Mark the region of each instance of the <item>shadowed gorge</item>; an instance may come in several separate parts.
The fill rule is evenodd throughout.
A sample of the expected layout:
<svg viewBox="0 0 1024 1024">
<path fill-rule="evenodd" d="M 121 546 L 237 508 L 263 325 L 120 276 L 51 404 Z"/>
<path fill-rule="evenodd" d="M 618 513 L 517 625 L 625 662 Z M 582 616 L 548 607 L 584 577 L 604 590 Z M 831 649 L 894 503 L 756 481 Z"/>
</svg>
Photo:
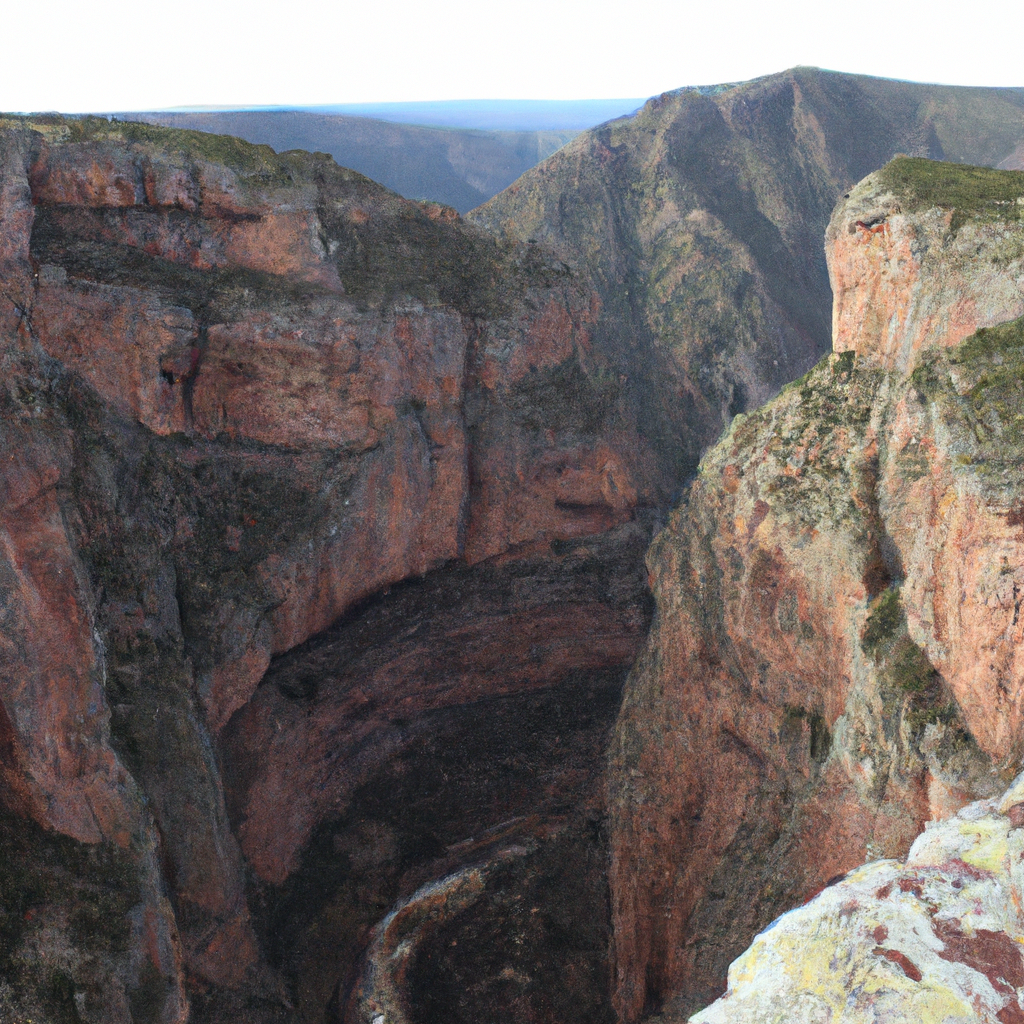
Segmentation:
<svg viewBox="0 0 1024 1024">
<path fill-rule="evenodd" d="M 1021 327 L 1024 310 L 1024 174 L 1011 169 L 1024 137 L 1024 90 L 945 89 L 799 69 L 746 84 L 665 94 L 632 116 L 587 131 L 465 219 L 447 205 L 406 200 L 322 153 L 288 152 L 179 127 L 55 116 L 0 118 L 0 1011 L 21 1024 L 430 1024 L 436 1021 L 606 1024 L 682 1020 L 723 994 L 729 964 L 771 920 L 869 859 L 905 859 L 924 826 L 1005 791 L 1021 756 Z M 982 951 L 956 919 L 939 927 L 952 957 L 1001 956 L 1013 922 L 989 921 Z M 895 927 L 864 954 L 912 980 Z M 993 829 L 1008 830 L 1018 812 L 992 805 Z M 971 872 L 928 861 L 952 885 Z"/>
</svg>

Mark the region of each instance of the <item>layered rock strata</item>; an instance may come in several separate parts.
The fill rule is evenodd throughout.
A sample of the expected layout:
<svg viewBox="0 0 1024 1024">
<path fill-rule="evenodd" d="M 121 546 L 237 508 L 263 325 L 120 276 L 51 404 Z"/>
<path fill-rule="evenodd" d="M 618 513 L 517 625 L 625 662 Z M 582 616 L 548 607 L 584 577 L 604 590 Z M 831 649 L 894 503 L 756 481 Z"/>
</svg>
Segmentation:
<svg viewBox="0 0 1024 1024">
<path fill-rule="evenodd" d="M 557 686 L 593 671 L 615 690 L 641 639 L 647 614 L 633 514 L 650 492 L 644 452 L 607 358 L 590 338 L 596 299 L 538 247 L 498 244 L 441 206 L 410 203 L 322 156 L 283 154 L 233 140 L 148 126 L 45 119 L 4 121 L 0 132 L 4 451 L 0 503 L 4 599 L 0 750 L 6 812 L 30 827 L 1 885 L 11 894 L 30 876 L 37 904 L 9 914 L 0 956 L 37 967 L 6 972 L 10 1012 L 44 1017 L 50 1003 L 85 1020 L 185 1021 L 191 992 L 194 1020 L 294 1016 L 288 986 L 269 967 L 263 908 L 300 862 L 304 845 L 380 765 L 359 761 L 358 749 L 380 743 L 395 759 L 411 740 L 408 727 L 435 711 Z M 355 702 L 343 669 L 319 664 L 320 686 L 317 719 L 281 725 L 279 751 L 255 781 L 230 720 L 250 703 L 273 658 L 300 644 L 397 582 L 500 558 L 529 559 L 518 583 L 494 569 L 445 594 L 466 648 L 461 673 L 418 695 L 409 665 L 460 642 L 437 625 L 426 648 L 385 651 L 395 636 L 379 633 L 383 660 Z M 352 760 L 320 798 L 287 787 L 323 774 L 316 737 L 338 742 Z M 509 646 L 474 639 L 470 594 L 492 607 Z M 245 721 L 274 737 L 280 713 L 269 680 Z M 66 838 L 74 871 L 59 885 L 43 866 Z M 94 923 L 107 905 L 127 929 L 112 947 Z M 347 739 L 332 736 L 328 714 L 352 715 Z M 67 952 L 53 984 L 44 960 L 58 945 Z M 584 741 L 600 744 L 611 715 L 610 705 Z M 236 787 L 226 805 L 221 773 L 227 755 Z M 271 837 L 281 805 L 298 823 Z M 545 792 L 534 784 L 522 803 L 535 811 Z M 576 543 L 619 528 L 591 552 Z M 349 955 L 352 971 L 366 934 L 358 929 Z M 232 1002 L 232 991 L 253 993 L 251 1007 Z M 583 790 L 566 789 L 564 815 Z"/>
<path fill-rule="evenodd" d="M 653 630 L 628 683 L 611 760 L 616 1007 L 626 1021 L 658 1008 L 683 1016 L 722 992 L 727 965 L 768 920 L 867 859 L 903 856 L 927 820 L 943 818 L 971 799 L 995 794 L 1019 765 L 1024 536 L 1020 529 L 1024 474 L 1020 445 L 1024 320 L 1001 323 L 1024 312 L 1024 227 L 1019 220 L 1024 176 L 901 158 L 861 183 L 836 210 L 827 233 L 836 302 L 834 354 L 756 413 L 736 418 L 724 439 L 705 456 L 697 480 L 647 555 L 657 609 Z"/>
</svg>

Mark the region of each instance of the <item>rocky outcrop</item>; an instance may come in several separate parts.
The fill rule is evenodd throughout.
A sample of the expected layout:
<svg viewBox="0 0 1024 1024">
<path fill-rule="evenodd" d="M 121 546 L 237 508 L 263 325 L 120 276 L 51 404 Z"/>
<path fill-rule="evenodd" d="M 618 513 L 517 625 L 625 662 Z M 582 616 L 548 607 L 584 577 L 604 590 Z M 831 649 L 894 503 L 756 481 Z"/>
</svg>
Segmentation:
<svg viewBox="0 0 1024 1024">
<path fill-rule="evenodd" d="M 853 189 L 832 219 L 826 234 L 826 249 L 833 288 L 833 351 L 854 351 L 861 359 L 889 371 L 911 372 L 926 349 L 955 345 L 974 332 L 1024 315 L 1024 231 L 1020 229 L 1019 213 L 1024 204 L 1017 178 L 993 174 L 984 168 L 966 169 L 922 160 L 904 159 L 891 164 Z"/>
<path fill-rule="evenodd" d="M 608 691 L 580 733 L 589 757 L 522 786 L 521 809 L 541 832 L 591 791 L 616 693 L 648 622 L 635 509 L 650 491 L 642 448 L 604 351 L 590 338 L 596 299 L 538 247 L 498 244 L 442 207 L 409 203 L 321 156 L 276 154 L 229 139 L 144 126 L 57 118 L 2 122 L 4 449 L 0 511 L 5 602 L 0 753 L 8 813 L 39 828 L 38 849 L 66 840 L 85 849 L 68 884 L 41 893 L 38 921 L 76 920 L 115 898 L 115 917 L 135 922 L 114 952 L 99 933 L 70 930 L 59 996 L 87 1020 L 184 1021 L 191 993 L 193 1019 L 276 1019 L 289 1003 L 288 984 L 270 970 L 297 952 L 274 953 L 264 912 L 301 864 L 316 862 L 316 838 L 409 747 L 431 715 L 447 715 L 454 742 L 462 709 L 486 699 L 562 700 L 594 672 Z M 356 689 L 345 669 L 354 633 L 374 621 L 373 600 L 396 582 L 432 579 L 445 613 L 411 647 L 381 624 Z M 350 613 L 342 646 L 320 643 L 315 694 L 304 677 L 290 684 L 273 660 Z M 365 914 L 420 887 L 434 848 L 402 858 L 402 872 L 371 882 Z M 32 1013 L 50 982 L 27 970 L 14 978 L 10 1004 Z M 353 974 L 372 921 L 352 927 L 331 982 Z M 24 962 L 37 933 L 13 924 L 0 955 Z M 457 844 L 474 835 L 480 816 L 473 816 L 436 830 L 441 843 Z M 257 734 L 277 753 L 255 764 L 244 752 Z M 457 673 L 441 665 L 450 644 L 466 644 Z M 322 759 L 335 740 L 345 755 L 334 769 Z M 9 888 L 31 864 L 9 865 Z M 433 683 L 418 693 L 414 662 Z M 296 823 L 274 834 L 283 807 Z M 369 839 L 353 825 L 352 850 Z M 379 743 L 382 760 L 359 755 Z"/>
<path fill-rule="evenodd" d="M 690 1019 L 695 1024 L 731 1021 L 819 1021 L 841 1016 L 850 1021 L 961 1020 L 1008 1024 L 1024 1019 L 1020 990 L 1024 989 L 1024 924 L 1021 920 L 1024 786 L 1019 778 L 1002 798 L 972 803 L 945 820 L 931 822 L 902 861 L 877 861 L 858 868 L 805 905 L 776 920 L 729 969 L 729 991 L 713 1005 Z"/>
<path fill-rule="evenodd" d="M 1016 197 L 1024 192 L 1023 176 L 900 159 L 861 184 L 837 210 L 829 230 L 836 302 L 836 352 L 758 412 L 736 418 L 724 439 L 704 457 L 697 480 L 647 555 L 658 610 L 651 635 L 628 683 L 613 750 L 611 783 L 617 1008 L 626 1020 L 658 1007 L 683 1016 L 720 993 L 729 961 L 770 919 L 868 858 L 903 856 L 925 823 L 999 789 L 1021 754 L 1018 596 L 1024 555 L 1018 517 L 1024 478 L 1019 446 L 1022 321 L 985 328 L 1021 311 L 1021 232 Z M 855 310 L 871 310 L 860 332 L 854 334 Z M 951 267 L 936 255 L 944 245 Z"/>
</svg>

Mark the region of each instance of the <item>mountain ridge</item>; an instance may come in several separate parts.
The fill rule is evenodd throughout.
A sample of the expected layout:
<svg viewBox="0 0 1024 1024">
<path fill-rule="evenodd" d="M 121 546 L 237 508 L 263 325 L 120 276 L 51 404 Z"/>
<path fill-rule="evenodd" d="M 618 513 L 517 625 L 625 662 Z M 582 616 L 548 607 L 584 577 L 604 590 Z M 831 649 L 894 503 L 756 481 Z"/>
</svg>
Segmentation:
<svg viewBox="0 0 1024 1024">
<path fill-rule="evenodd" d="M 636 116 L 588 131 L 467 217 L 498 234 L 551 247 L 589 279 L 603 301 L 596 330 L 633 337 L 633 356 L 621 371 L 628 379 L 672 381 L 653 398 L 635 398 L 644 415 L 644 433 L 673 455 L 659 465 L 661 499 L 674 493 L 735 412 L 752 409 L 811 367 L 829 348 L 831 297 L 821 239 L 836 199 L 897 152 L 983 164 L 1010 161 L 1024 138 L 1024 91 L 924 86 L 800 68 L 707 95 L 687 88 L 650 99 Z"/>
</svg>

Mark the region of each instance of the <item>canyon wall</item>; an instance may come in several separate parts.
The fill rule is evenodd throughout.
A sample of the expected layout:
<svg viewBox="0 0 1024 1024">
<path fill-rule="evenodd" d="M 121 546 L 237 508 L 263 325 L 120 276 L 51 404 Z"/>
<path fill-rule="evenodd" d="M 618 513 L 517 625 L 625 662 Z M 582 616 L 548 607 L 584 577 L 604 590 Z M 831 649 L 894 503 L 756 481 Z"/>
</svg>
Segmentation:
<svg viewBox="0 0 1024 1024">
<path fill-rule="evenodd" d="M 835 301 L 833 354 L 756 413 L 736 417 L 728 433 L 703 459 L 698 477 L 647 555 L 657 609 L 650 636 L 627 685 L 611 759 L 616 1009 L 626 1021 L 655 1010 L 684 1017 L 723 991 L 727 965 L 767 921 L 865 860 L 904 856 L 926 821 L 948 816 L 969 800 L 996 795 L 1017 770 L 1022 752 L 1019 594 L 1024 586 L 1020 377 L 1024 355 L 1024 175 L 900 158 L 865 180 L 837 207 L 826 234 Z"/>
<path fill-rule="evenodd" d="M 372 923 L 419 884 L 426 864 L 482 855 L 474 836 L 497 826 L 538 847 L 593 817 L 602 747 L 622 681 L 650 617 L 640 558 L 648 536 L 633 515 L 651 491 L 647 458 L 606 355 L 590 337 L 598 299 L 539 247 L 495 242 L 445 207 L 410 203 L 320 155 L 275 153 L 231 139 L 146 126 L 54 118 L 3 122 L 0 203 L 4 383 L 2 493 L 4 608 L 0 751 L 6 832 L 19 838 L 5 870 L 4 1012 L 42 1019 L 181 1021 L 192 1020 L 338 1020 Z M 429 777 L 431 728 L 458 751 L 478 747 L 483 762 L 453 807 L 445 761 L 413 827 L 399 820 L 401 854 L 382 871 L 368 805 L 397 764 Z M 289 901 L 333 826 L 339 900 L 365 864 L 364 893 L 336 948 L 272 949 L 279 925 L 317 931 L 316 907 Z M 478 735 L 482 705 L 498 720 L 583 704 L 585 713 L 559 712 L 534 736 L 495 746 Z"/>
</svg>

